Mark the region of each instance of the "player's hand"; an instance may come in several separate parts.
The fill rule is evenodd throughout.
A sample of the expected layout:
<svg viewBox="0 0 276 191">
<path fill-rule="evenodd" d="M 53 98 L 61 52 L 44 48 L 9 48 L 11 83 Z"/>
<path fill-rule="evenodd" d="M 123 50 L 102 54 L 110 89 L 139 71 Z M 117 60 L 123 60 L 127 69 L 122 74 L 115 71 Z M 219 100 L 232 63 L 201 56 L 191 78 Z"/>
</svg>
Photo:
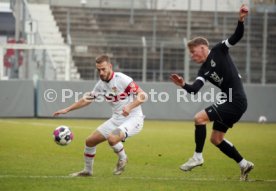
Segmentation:
<svg viewBox="0 0 276 191">
<path fill-rule="evenodd" d="M 123 110 L 122 115 L 126 117 L 129 115 L 131 109 L 130 109 L 127 105 L 123 107 Z"/>
<path fill-rule="evenodd" d="M 184 79 L 182 78 L 184 77 L 182 77 L 177 74 L 172 74 L 171 73 L 170 78 L 177 86 L 183 87 L 185 83 Z"/>
<path fill-rule="evenodd" d="M 242 6 L 240 8 L 240 13 L 239 11 L 240 19 L 239 20 L 243 22 L 245 18 L 248 14 L 249 9 L 248 8 L 246 5 L 242 4 Z"/>
<path fill-rule="evenodd" d="M 63 109 L 58 111 L 57 111 L 53 113 L 53 117 L 55 117 L 61 114 L 65 114 L 69 112 L 65 109 Z"/>
</svg>

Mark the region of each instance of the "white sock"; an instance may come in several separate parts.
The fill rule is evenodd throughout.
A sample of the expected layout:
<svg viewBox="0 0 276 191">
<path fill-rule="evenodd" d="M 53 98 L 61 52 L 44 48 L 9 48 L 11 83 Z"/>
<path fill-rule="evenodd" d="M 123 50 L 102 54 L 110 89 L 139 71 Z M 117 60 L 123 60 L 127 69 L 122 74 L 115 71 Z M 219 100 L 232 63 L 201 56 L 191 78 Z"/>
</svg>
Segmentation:
<svg viewBox="0 0 276 191">
<path fill-rule="evenodd" d="M 96 147 L 91 147 L 85 146 L 84 153 L 84 157 L 85 165 L 84 170 L 88 172 L 93 173 L 93 169 L 94 159 L 96 152 Z"/>
<path fill-rule="evenodd" d="M 203 157 L 202 153 L 200 153 L 194 152 L 193 158 L 199 160 L 203 159 Z"/>
<path fill-rule="evenodd" d="M 116 154 L 118 155 L 119 159 L 120 160 L 124 160 L 128 157 L 127 156 L 125 152 L 124 147 L 122 143 L 123 142 L 120 142 L 116 144 L 112 146 L 111 146 Z"/>
<path fill-rule="evenodd" d="M 247 160 L 243 159 L 239 162 L 239 164 L 240 168 L 245 167 L 247 164 Z"/>
</svg>

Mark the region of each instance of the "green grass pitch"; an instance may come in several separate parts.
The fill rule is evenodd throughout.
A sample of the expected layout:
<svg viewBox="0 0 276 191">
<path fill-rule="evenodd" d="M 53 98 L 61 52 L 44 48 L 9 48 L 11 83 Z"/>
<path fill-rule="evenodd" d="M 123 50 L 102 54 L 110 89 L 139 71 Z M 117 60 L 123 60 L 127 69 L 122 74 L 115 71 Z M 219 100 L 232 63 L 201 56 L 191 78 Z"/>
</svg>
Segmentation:
<svg viewBox="0 0 276 191">
<path fill-rule="evenodd" d="M 201 167 L 196 168 L 189 172 L 181 172 L 178 167 L 187 160 L 194 152 L 194 128 L 192 122 L 176 121 L 154 121 L 146 120 L 142 132 L 126 141 L 125 148 L 129 158 L 129 162 L 124 173 L 119 176 L 113 176 L 112 172 L 118 159 L 106 142 L 98 146 L 95 160 L 93 177 L 85 178 L 72 178 L 67 175 L 83 168 L 83 149 L 85 138 L 101 124 L 104 120 L 44 119 L 0 119 L 0 190 L 7 191 L 33 190 L 40 191 L 59 190 L 74 191 L 78 190 L 121 191 L 127 190 L 134 191 L 148 190 L 153 191 L 157 190 L 170 191 L 180 190 L 191 191 L 237 190 L 242 191 L 254 190 L 276 191 L 276 124 L 239 123 L 227 133 L 226 138 L 231 141 L 245 158 L 254 162 L 255 168 L 250 175 L 250 182 L 239 182 L 239 167 L 234 161 L 225 156 L 215 147 L 209 141 L 211 125 L 208 125 L 207 136 L 204 152 L 205 164 Z M 52 136 L 53 129 L 60 125 L 66 125 L 71 128 L 75 136 L 73 141 L 67 146 L 60 146 L 54 143 Z"/>
</svg>

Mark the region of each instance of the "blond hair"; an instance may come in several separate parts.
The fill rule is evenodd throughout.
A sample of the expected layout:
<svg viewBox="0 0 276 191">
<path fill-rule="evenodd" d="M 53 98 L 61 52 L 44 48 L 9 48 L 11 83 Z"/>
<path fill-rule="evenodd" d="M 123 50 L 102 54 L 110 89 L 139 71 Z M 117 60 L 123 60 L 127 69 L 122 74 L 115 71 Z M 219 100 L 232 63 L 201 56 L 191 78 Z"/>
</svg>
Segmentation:
<svg viewBox="0 0 276 191">
<path fill-rule="evenodd" d="M 108 63 L 112 62 L 110 61 L 110 57 L 108 55 L 104 54 L 99 56 L 95 59 L 96 64 L 100 64 L 106 61 Z"/>
<path fill-rule="evenodd" d="M 197 46 L 202 45 L 206 45 L 208 48 L 209 44 L 209 43 L 207 39 L 203 37 L 196 37 L 192 39 L 189 41 L 188 41 L 187 45 L 189 49 L 190 49 Z"/>
</svg>

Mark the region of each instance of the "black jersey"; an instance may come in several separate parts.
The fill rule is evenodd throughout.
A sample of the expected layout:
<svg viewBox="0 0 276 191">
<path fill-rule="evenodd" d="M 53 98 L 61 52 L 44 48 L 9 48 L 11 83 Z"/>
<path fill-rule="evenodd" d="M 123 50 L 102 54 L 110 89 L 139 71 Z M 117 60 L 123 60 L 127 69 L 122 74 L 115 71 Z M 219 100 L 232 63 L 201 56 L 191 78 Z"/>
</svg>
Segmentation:
<svg viewBox="0 0 276 191">
<path fill-rule="evenodd" d="M 241 79 L 241 75 L 239 74 L 238 70 L 232 60 L 229 53 L 229 48 L 238 42 L 241 38 L 243 34 L 244 28 L 242 22 L 238 22 L 238 25 L 234 34 L 228 39 L 224 41 L 219 43 L 212 48 L 206 60 L 202 65 L 198 73 L 197 80 L 203 81 L 203 83 L 207 80 L 216 86 L 221 89 L 221 91 L 227 94 L 228 97 L 231 92 L 233 99 L 245 99 L 246 101 L 246 96 L 244 90 Z"/>
<path fill-rule="evenodd" d="M 221 43 L 217 44 L 216 46 L 212 48 L 207 58 L 207 59 L 202 65 L 198 73 L 198 75 L 197 79 L 207 80 L 219 88 L 229 96 L 229 93 L 232 93 L 233 98 L 244 98 L 246 97 L 244 91 L 243 85 L 242 84 L 241 77 L 228 52 L 228 48 L 224 41 Z"/>
</svg>

